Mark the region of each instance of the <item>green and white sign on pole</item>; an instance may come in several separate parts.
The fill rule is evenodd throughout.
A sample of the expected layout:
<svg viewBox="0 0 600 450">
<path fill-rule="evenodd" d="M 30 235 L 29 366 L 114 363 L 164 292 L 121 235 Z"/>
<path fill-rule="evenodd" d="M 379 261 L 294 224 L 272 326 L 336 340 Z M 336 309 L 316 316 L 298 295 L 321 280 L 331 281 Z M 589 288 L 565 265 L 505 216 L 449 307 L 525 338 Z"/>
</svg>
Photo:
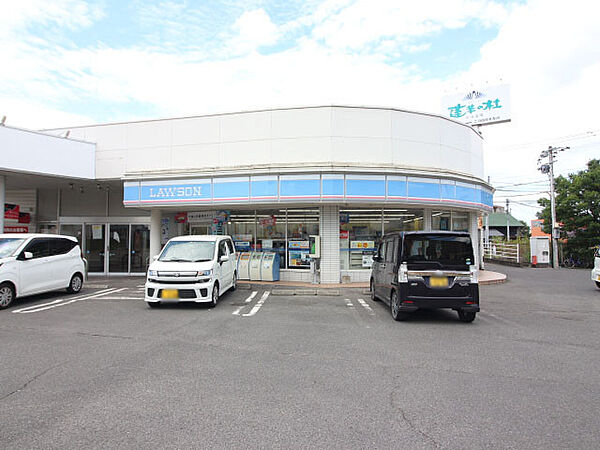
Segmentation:
<svg viewBox="0 0 600 450">
<path fill-rule="evenodd" d="M 510 113 L 510 93 L 508 85 L 489 86 L 482 89 L 474 89 L 444 96 L 442 103 L 442 114 L 446 117 L 459 121 L 468 125 L 488 125 L 497 123 L 508 122 L 511 120 Z"/>
</svg>

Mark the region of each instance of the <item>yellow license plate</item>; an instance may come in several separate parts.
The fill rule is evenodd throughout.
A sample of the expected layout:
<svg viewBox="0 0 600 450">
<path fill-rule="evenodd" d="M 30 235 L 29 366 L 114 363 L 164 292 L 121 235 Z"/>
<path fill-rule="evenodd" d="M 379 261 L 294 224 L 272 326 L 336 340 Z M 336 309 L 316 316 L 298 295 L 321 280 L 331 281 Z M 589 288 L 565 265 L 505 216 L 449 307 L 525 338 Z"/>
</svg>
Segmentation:
<svg viewBox="0 0 600 450">
<path fill-rule="evenodd" d="M 597 281 L 600 281 L 600 275 L 597 276 Z"/>
<path fill-rule="evenodd" d="M 166 299 L 174 299 L 178 298 L 178 290 L 176 289 L 164 289 L 166 290 L 162 290 L 162 293 L 161 298 Z"/>
<path fill-rule="evenodd" d="M 446 277 L 431 277 L 430 280 L 430 286 L 433 287 L 447 287 L 448 285 L 448 278 Z"/>
</svg>

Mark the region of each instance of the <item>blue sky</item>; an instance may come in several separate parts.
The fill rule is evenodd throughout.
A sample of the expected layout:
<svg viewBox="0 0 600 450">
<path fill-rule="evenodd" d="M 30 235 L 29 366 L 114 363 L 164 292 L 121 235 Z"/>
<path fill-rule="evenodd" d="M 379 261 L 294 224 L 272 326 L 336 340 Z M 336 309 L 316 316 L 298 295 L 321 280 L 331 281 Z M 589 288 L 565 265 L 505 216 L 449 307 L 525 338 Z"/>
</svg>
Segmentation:
<svg viewBox="0 0 600 450">
<path fill-rule="evenodd" d="M 209 1 L 24 0 L 4 3 L 0 23 L 0 56 L 4 69 L 0 73 L 0 115 L 7 115 L 7 124 L 31 128 L 48 128 L 82 124 L 180 116 L 276 107 L 327 104 L 376 105 L 440 113 L 442 95 L 500 82 L 511 85 L 512 123 L 484 128 L 487 174 L 497 183 L 543 179 L 535 169 L 537 154 L 548 145 L 571 145 L 576 149 L 563 159 L 564 170 L 579 170 L 591 156 L 599 156 L 597 132 L 600 127 L 595 105 L 600 102 L 600 30 L 595 20 L 600 9 L 593 0 L 531 0 L 509 1 L 479 0 L 424 0 L 417 2 L 394 0 L 235 0 Z M 522 218 L 529 218 L 536 210 L 530 206 L 522 206 Z"/>
</svg>

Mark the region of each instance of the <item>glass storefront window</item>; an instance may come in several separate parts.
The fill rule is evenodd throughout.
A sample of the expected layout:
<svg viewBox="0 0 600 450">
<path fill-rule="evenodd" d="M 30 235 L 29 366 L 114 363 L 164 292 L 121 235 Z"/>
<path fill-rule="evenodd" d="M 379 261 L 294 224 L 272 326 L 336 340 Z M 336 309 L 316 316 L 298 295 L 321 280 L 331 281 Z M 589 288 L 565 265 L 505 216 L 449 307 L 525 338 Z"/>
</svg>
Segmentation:
<svg viewBox="0 0 600 450">
<path fill-rule="evenodd" d="M 451 222 L 451 213 L 448 211 L 432 211 L 432 230 L 449 231 Z"/>
<path fill-rule="evenodd" d="M 226 227 L 226 232 L 233 238 L 236 249 L 239 252 L 245 252 L 254 250 L 255 238 L 256 233 L 255 214 L 255 210 L 244 210 L 242 211 L 232 211 L 229 218 L 229 221 Z"/>
<path fill-rule="evenodd" d="M 256 250 L 266 252 L 277 252 L 280 256 L 280 268 L 285 268 L 286 254 L 286 212 L 283 208 L 282 210 L 265 210 L 256 212 L 257 224 L 257 239 Z"/>
<path fill-rule="evenodd" d="M 420 209 L 384 209 L 383 213 L 384 225 L 384 232 L 387 233 L 398 231 L 420 231 L 424 230 L 424 210 Z"/>
<path fill-rule="evenodd" d="M 460 213 L 456 212 L 452 212 L 452 231 L 469 231 L 469 212 Z"/>
<path fill-rule="evenodd" d="M 82 224 L 60 224 L 60 233 L 58 234 L 76 237 L 81 248 L 82 248 Z"/>
<path fill-rule="evenodd" d="M 432 230 L 449 231 L 469 231 L 469 212 L 443 211 L 432 211 Z"/>
<path fill-rule="evenodd" d="M 369 269 L 372 264 L 372 259 L 382 235 L 382 213 L 381 209 L 340 209 L 340 261 L 342 270 Z"/>
<path fill-rule="evenodd" d="M 316 208 L 308 209 L 287 209 L 287 234 L 288 238 L 287 245 L 288 249 L 287 256 L 287 267 L 291 269 L 310 269 L 309 249 L 309 235 L 319 235 L 319 209 Z"/>
</svg>

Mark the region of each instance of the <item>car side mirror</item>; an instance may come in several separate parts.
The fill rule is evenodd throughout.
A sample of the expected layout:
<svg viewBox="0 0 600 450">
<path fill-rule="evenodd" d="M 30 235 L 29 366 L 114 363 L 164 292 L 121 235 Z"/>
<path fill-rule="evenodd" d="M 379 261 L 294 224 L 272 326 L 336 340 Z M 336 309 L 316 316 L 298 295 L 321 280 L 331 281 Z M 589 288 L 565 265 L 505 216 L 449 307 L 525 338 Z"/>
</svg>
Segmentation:
<svg viewBox="0 0 600 450">
<path fill-rule="evenodd" d="M 229 257 L 226 255 L 224 255 L 220 257 L 219 262 L 225 262 L 229 260 Z"/>
<path fill-rule="evenodd" d="M 23 258 L 24 260 L 28 260 L 33 258 L 33 253 L 25 251 L 24 253 L 23 251 Z"/>
</svg>

